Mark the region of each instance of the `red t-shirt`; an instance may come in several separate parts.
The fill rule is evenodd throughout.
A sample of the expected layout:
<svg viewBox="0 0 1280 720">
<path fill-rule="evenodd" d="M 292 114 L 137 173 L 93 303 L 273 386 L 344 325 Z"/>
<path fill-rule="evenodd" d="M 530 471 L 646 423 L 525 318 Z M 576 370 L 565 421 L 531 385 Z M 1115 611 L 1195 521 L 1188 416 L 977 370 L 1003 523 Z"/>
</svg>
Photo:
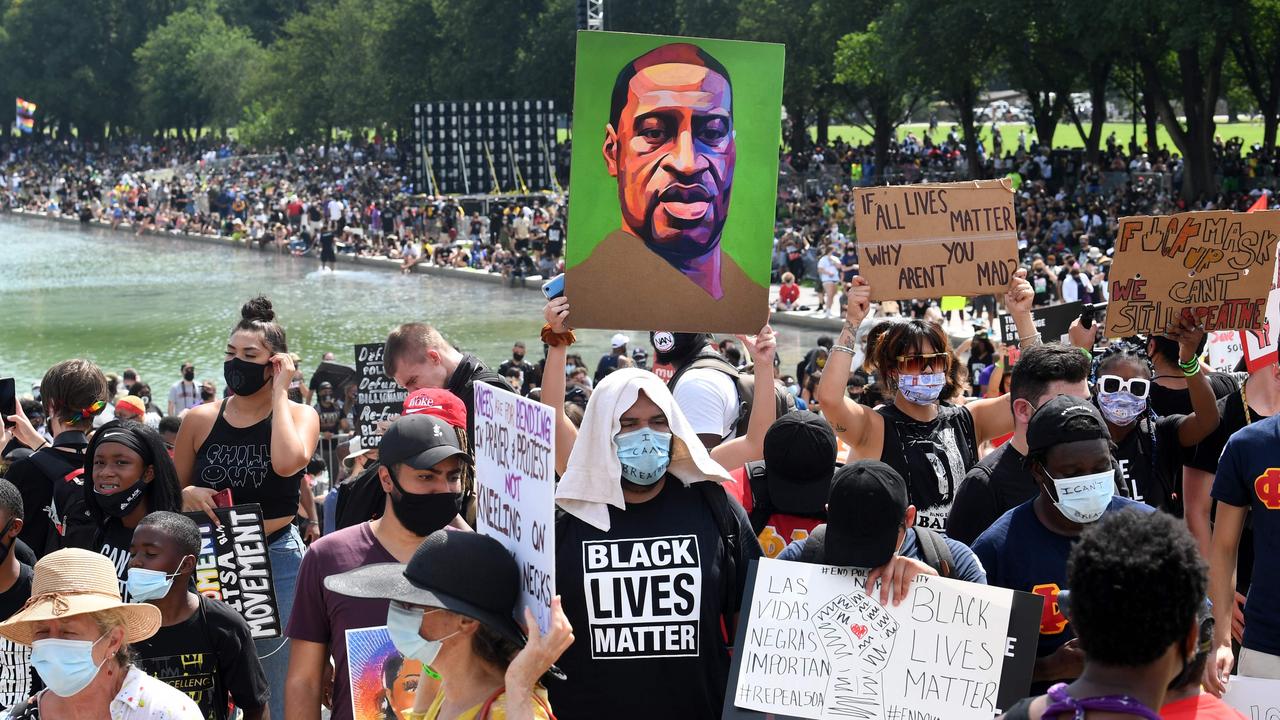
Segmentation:
<svg viewBox="0 0 1280 720">
<path fill-rule="evenodd" d="M 807 538 L 811 530 L 823 521 L 818 519 L 779 513 L 773 513 L 758 537 L 764 556 L 771 558 L 777 557 L 790 542 Z M 729 472 L 734 482 L 723 484 L 726 493 L 738 500 L 749 515 L 754 505 L 753 498 L 745 466 Z"/>
<path fill-rule="evenodd" d="M 1165 720 L 1243 720 L 1245 716 L 1218 698 L 1208 693 L 1202 693 L 1196 696 L 1166 704 L 1160 710 L 1161 717 Z"/>
<path fill-rule="evenodd" d="M 779 301 L 786 303 L 794 303 L 798 300 L 800 293 L 800 289 L 798 284 L 793 283 L 791 284 L 781 284 L 779 291 Z"/>
</svg>

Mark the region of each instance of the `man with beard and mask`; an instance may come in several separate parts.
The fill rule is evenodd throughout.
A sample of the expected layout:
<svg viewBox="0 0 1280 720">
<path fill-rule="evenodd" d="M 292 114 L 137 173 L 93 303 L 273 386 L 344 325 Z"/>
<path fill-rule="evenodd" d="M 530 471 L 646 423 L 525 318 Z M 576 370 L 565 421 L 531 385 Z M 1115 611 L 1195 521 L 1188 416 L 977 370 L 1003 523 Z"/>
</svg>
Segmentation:
<svg viewBox="0 0 1280 720">
<path fill-rule="evenodd" d="M 722 247 L 737 155 L 730 73 L 720 62 L 693 44 L 673 43 L 650 50 L 624 66 L 616 78 L 601 151 L 607 172 L 616 179 L 622 226 L 606 235 L 567 275 L 566 295 L 575 299 L 569 325 L 580 327 L 668 328 L 691 331 L 704 327 L 753 331 L 763 322 L 767 304 L 767 286 L 750 277 Z M 761 313 L 744 315 L 744 309 L 754 305 Z M 636 298 L 661 298 L 661 302 L 636 302 Z"/>
<path fill-rule="evenodd" d="M 742 414 L 741 380 L 737 369 L 713 347 L 709 334 L 661 331 L 652 333 L 651 341 L 656 351 L 656 361 L 653 372 L 666 381 L 676 401 L 705 447 L 711 449 L 737 434 L 740 419 L 747 416 Z"/>
<path fill-rule="evenodd" d="M 457 520 L 460 508 L 464 467 L 473 464 L 452 426 L 437 417 L 421 414 L 401 417 L 388 428 L 379 445 L 380 461 L 378 474 L 386 499 L 382 517 L 328 534 L 310 546 L 299 571 L 296 599 L 286 632 L 290 642 L 290 663 L 285 689 L 286 718 L 316 718 L 320 710 L 328 665 L 333 662 L 332 720 L 354 720 L 349 674 L 347 637 L 351 632 L 374 643 L 386 639 L 385 620 L 389 601 L 354 598 L 337 594 L 324 587 L 324 578 L 375 563 L 407 563 L 425 537 Z"/>
<path fill-rule="evenodd" d="M 506 376 L 506 371 L 513 368 L 519 370 L 522 383 L 517 392 L 526 396 L 530 388 L 535 386 L 532 382 L 536 372 L 534 367 L 526 361 L 526 344 L 522 341 L 517 341 L 513 344 L 511 358 L 503 362 L 498 369 L 498 375 Z"/>
<path fill-rule="evenodd" d="M 319 418 L 320 443 L 319 448 L 322 457 L 329 468 L 336 468 L 336 452 L 338 443 L 337 436 L 342 430 L 344 411 L 343 405 L 334 395 L 331 383 L 324 381 L 318 387 L 317 400 L 315 408 Z"/>
<path fill-rule="evenodd" d="M 1057 604 L 1058 593 L 1067 588 L 1067 558 L 1084 529 L 1104 516 L 1130 508 L 1146 513 L 1155 511 L 1150 506 L 1116 495 L 1114 445 L 1102 414 L 1089 400 L 1061 394 L 1043 404 L 1029 419 L 1026 431 L 1027 454 L 1024 466 L 1040 490 L 1036 497 L 1005 513 L 975 541 L 972 547 L 986 571 L 989 585 L 1038 594 L 1045 599 L 1031 693 L 1043 693 L 1052 681 L 1077 679 L 1083 666 L 1083 656 L 1068 621 Z"/>
<path fill-rule="evenodd" d="M 192 363 L 188 361 L 183 363 L 181 367 L 182 378 L 171 387 L 168 394 L 167 415 L 176 415 L 185 410 L 200 404 L 199 389 L 195 381 L 195 369 Z"/>
</svg>

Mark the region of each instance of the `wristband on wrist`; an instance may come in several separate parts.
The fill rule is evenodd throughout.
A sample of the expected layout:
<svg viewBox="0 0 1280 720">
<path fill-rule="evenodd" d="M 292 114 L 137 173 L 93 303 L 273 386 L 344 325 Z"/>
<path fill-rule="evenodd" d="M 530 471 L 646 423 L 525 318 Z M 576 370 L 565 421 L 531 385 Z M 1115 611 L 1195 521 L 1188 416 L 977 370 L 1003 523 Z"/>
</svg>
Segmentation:
<svg viewBox="0 0 1280 720">
<path fill-rule="evenodd" d="M 541 332 L 541 340 L 550 347 L 570 346 L 576 342 L 576 337 L 573 331 L 569 330 L 563 333 L 558 333 L 553 331 L 549 323 L 543 325 Z"/>
<path fill-rule="evenodd" d="M 851 358 L 856 356 L 855 350 L 847 346 L 837 344 L 833 344 L 829 352 L 838 352 L 848 354 Z"/>
<path fill-rule="evenodd" d="M 1185 363 L 1179 362 L 1179 367 L 1182 371 L 1185 377 L 1192 377 L 1200 372 L 1200 363 L 1198 358 L 1193 358 Z"/>
<path fill-rule="evenodd" d="M 1038 332 L 1031 336 L 1020 340 L 1019 345 L 1020 349 L 1025 349 L 1032 347 L 1041 343 L 1042 335 Z"/>
</svg>

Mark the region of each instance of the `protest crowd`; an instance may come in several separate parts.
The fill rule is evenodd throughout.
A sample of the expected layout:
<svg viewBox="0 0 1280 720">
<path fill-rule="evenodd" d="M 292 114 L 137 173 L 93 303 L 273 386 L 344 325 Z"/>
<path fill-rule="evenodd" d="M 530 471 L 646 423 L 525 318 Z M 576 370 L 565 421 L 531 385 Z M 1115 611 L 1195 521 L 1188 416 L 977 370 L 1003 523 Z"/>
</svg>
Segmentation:
<svg viewBox="0 0 1280 720">
<path fill-rule="evenodd" d="M 453 346 L 426 318 L 408 318 L 385 336 L 377 378 L 402 397 L 371 448 L 354 375 L 331 373 L 350 348 L 297 348 L 266 296 L 228 310 L 223 384 L 197 383 L 190 363 L 173 378 L 146 378 L 76 358 L 57 363 L 17 402 L 0 435 L 0 704 L 11 718 L 539 718 L 722 718 L 745 621 L 749 568 L 760 558 L 863 569 L 866 593 L 882 606 L 899 606 L 915 585 L 934 577 L 1028 593 L 1042 599 L 1028 698 L 990 713 L 1007 717 L 1239 718 L 1219 700 L 1233 674 L 1280 680 L 1280 474 L 1277 444 L 1280 374 L 1275 355 L 1251 372 L 1209 368 L 1205 326 L 1184 318 L 1160 332 L 1107 341 L 1101 328 L 1120 217 L 1208 209 L 1243 210 L 1268 197 L 1237 182 L 1190 204 L 1174 196 L 1179 160 L 1110 143 L 1102 165 L 1067 165 L 1035 143 L 980 153 L 1013 188 L 1021 264 L 1002 292 L 947 305 L 941 297 L 877 302 L 855 247 L 853 187 L 873 174 L 869 148 L 840 144 L 784 159 L 773 262 L 775 310 L 824 314 L 840 325 L 793 367 L 780 361 L 771 327 L 738 337 L 663 330 L 615 337 L 603 358 L 575 352 L 571 293 L 550 299 L 500 364 Z M 485 215 L 449 198 L 415 196 L 391 143 L 302 148 L 260 157 L 176 142 L 170 146 L 35 144 L 8 151 L 0 165 L 6 207 L 144 230 L 226 236 L 264 250 L 318 256 L 327 266 L 343 252 L 547 279 L 561 272 L 567 207 L 560 195 L 491 205 Z M 477 474 L 492 437 L 491 387 L 547 407 L 553 436 L 555 596 L 544 619 L 516 611 L 529 574 L 495 538 L 473 531 L 495 512 Z M 895 171 L 915 180 L 955 170 L 957 139 L 907 136 L 891 148 Z M 1218 147 L 1229 178 L 1244 178 L 1261 160 L 1229 144 Z M 1038 329 L 1034 312 L 1080 302 L 1057 336 Z M 796 285 L 813 286 L 822 305 L 802 308 Z M 826 186 L 803 182 L 825 166 L 838 177 Z M 370 647 L 380 641 L 396 650 L 371 664 Z"/>
</svg>

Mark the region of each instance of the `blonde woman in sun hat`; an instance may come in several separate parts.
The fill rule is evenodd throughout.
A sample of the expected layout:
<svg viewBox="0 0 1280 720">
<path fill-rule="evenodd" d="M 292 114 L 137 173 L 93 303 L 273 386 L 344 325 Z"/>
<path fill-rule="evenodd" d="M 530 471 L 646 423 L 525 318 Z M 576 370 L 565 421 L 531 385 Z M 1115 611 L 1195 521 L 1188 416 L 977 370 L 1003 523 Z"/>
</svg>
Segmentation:
<svg viewBox="0 0 1280 720">
<path fill-rule="evenodd" d="M 63 549 L 47 555 L 35 565 L 31 597 L 22 609 L 0 624 L 0 636 L 32 648 L 31 663 L 48 688 L 27 702 L 11 708 L 5 718 L 74 718 L 78 720 L 201 720 L 199 708 L 188 696 L 131 665 L 129 644 L 152 636 L 161 625 L 161 612 L 153 605 L 122 602 L 114 566 L 105 556 L 80 549 Z"/>
</svg>

